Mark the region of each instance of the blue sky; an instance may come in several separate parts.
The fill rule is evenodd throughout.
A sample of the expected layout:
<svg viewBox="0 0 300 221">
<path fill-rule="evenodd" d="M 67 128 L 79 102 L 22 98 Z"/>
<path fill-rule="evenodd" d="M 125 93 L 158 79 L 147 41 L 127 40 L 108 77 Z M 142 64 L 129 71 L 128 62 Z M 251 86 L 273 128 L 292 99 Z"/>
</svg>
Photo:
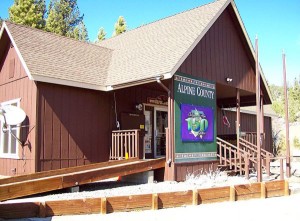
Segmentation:
<svg viewBox="0 0 300 221">
<path fill-rule="evenodd" d="M 286 51 L 287 67 L 287 74 L 288 82 L 292 83 L 295 77 L 300 77 L 300 0 L 235 0 L 237 6 L 250 38 L 253 42 L 257 34 L 259 41 L 260 62 L 263 68 L 266 78 L 271 84 L 282 85 L 282 50 Z M 113 31 L 113 27 L 119 15 L 124 16 L 129 29 L 133 29 L 139 26 L 177 13 L 213 1 L 211 0 L 111 0 L 77 0 L 81 13 L 84 13 L 84 20 L 89 32 L 89 37 L 91 41 L 95 41 L 99 27 L 103 27 L 107 33 L 107 37 L 110 37 Z M 8 8 L 13 4 L 13 0 L 1 0 L 0 5 L 0 15 L 3 19 L 8 17 Z"/>
</svg>

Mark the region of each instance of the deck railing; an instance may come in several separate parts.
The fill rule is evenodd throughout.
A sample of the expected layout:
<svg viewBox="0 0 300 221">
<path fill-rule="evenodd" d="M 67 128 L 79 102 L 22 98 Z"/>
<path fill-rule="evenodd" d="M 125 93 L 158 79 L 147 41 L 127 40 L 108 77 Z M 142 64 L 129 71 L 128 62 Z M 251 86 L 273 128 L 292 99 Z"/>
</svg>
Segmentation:
<svg viewBox="0 0 300 221">
<path fill-rule="evenodd" d="M 241 138 L 243 138 L 243 139 L 248 141 L 249 142 L 255 145 L 257 144 L 257 133 L 255 132 L 241 132 Z M 265 136 L 265 134 L 263 133 L 261 133 L 261 136 Z"/>
<path fill-rule="evenodd" d="M 116 131 L 112 131 L 112 145 L 110 151 L 110 160 L 120 160 L 132 158 L 138 158 L 139 156 L 139 131 L 141 130 L 114 130 Z"/>
</svg>

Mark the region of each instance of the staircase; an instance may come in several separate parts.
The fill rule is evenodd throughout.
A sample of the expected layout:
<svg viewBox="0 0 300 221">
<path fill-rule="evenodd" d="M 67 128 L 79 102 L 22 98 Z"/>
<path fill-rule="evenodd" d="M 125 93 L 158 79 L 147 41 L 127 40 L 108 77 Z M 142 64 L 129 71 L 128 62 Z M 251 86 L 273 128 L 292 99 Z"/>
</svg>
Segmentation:
<svg viewBox="0 0 300 221">
<path fill-rule="evenodd" d="M 256 170 L 257 166 L 257 157 L 258 153 L 256 145 L 242 138 L 239 139 L 240 148 L 239 149 L 234 145 L 218 137 L 217 138 L 218 151 L 217 155 L 219 158 L 219 167 L 225 168 L 228 170 L 241 173 L 239 175 L 244 175 L 248 180 L 250 170 Z M 273 154 L 265 150 L 261 149 L 262 167 L 266 171 L 269 176 L 270 174 L 270 160 L 273 156 Z"/>
</svg>

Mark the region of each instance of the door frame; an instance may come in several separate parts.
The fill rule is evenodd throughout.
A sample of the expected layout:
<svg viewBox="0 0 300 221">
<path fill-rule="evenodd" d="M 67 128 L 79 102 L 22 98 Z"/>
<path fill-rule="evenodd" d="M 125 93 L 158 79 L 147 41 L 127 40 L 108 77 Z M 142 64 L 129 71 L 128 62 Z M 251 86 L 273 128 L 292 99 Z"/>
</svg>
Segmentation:
<svg viewBox="0 0 300 221">
<path fill-rule="evenodd" d="M 161 107 L 154 107 L 154 132 L 153 133 L 154 137 L 153 135 L 154 143 L 154 158 L 158 158 L 166 155 L 157 155 L 157 141 L 156 143 L 157 132 L 156 127 L 157 129 L 157 111 L 160 111 L 167 112 L 168 115 L 168 108 L 164 106 L 159 106 Z"/>
<path fill-rule="evenodd" d="M 157 156 L 157 152 L 156 137 L 156 111 L 163 111 L 168 113 L 168 106 L 159 105 L 147 104 L 143 103 L 144 110 L 143 110 L 145 114 L 145 107 L 148 106 L 153 107 L 153 123 L 152 127 L 153 127 L 152 133 L 153 151 L 153 157 L 156 158 L 163 156 L 165 156 L 166 155 L 161 155 Z M 145 158 L 145 146 L 143 148 L 144 156 L 144 160 Z M 145 145 L 145 141 L 144 144 Z M 168 123 L 169 125 L 169 122 Z"/>
</svg>

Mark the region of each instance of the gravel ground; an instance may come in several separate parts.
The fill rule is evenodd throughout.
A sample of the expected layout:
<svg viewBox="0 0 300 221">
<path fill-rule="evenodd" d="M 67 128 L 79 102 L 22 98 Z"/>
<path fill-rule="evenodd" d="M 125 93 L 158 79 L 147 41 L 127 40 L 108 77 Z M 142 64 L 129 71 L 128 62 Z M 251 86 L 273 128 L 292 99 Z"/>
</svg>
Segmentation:
<svg viewBox="0 0 300 221">
<path fill-rule="evenodd" d="M 80 186 L 80 191 L 72 193 L 61 190 L 49 193 L 41 194 L 32 197 L 28 197 L 6 201 L 7 202 L 25 202 L 46 201 L 61 200 L 74 199 L 93 198 L 117 196 L 121 196 L 141 194 L 156 193 L 188 190 L 224 186 L 243 184 L 255 183 L 257 179 L 255 174 L 250 174 L 250 179 L 248 180 L 241 176 L 228 176 L 226 173 L 217 171 L 218 172 L 203 172 L 197 175 L 191 174 L 187 177 L 187 181 L 183 182 L 164 182 L 144 184 L 136 184 L 125 182 L 118 182 L 113 180 L 107 181 L 103 181 Z M 292 172 L 293 176 L 289 179 L 291 192 L 300 192 L 300 162 L 292 162 Z M 271 166 L 271 176 L 263 175 L 263 181 L 269 181 L 279 179 L 280 176 L 279 163 L 274 161 Z"/>
</svg>

